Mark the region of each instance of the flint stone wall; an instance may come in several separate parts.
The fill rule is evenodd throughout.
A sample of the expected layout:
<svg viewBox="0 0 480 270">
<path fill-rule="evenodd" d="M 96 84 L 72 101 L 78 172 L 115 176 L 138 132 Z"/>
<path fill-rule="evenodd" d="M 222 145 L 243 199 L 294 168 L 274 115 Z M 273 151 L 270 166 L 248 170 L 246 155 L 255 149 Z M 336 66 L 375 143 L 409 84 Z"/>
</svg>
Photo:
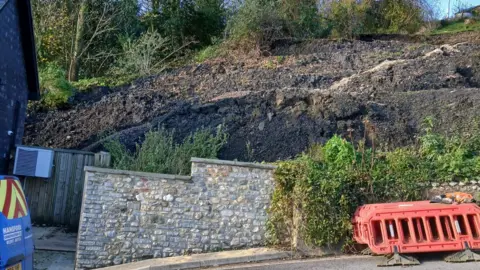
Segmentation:
<svg viewBox="0 0 480 270">
<path fill-rule="evenodd" d="M 429 199 L 437 195 L 454 192 L 464 192 L 472 194 L 474 198 L 478 201 L 480 201 L 480 181 L 473 180 L 465 182 L 459 182 L 437 183 L 432 183 L 430 187 L 427 188 L 426 199 Z"/>
<path fill-rule="evenodd" d="M 259 246 L 265 245 L 267 211 L 274 186 L 273 177 L 274 166 L 239 162 L 199 159 L 193 158 L 191 176 L 179 176 L 123 171 L 100 168 L 86 167 L 85 182 L 76 257 L 76 269 L 89 269 L 130 262 L 149 258 L 164 257 L 204 252 Z"/>
</svg>

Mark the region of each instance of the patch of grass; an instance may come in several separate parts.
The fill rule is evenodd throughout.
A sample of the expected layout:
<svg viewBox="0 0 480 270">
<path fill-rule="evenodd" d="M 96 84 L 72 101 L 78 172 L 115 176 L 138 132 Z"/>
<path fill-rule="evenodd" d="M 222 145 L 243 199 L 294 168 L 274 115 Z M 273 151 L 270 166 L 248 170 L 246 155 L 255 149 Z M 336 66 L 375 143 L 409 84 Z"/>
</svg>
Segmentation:
<svg viewBox="0 0 480 270">
<path fill-rule="evenodd" d="M 270 59 L 269 60 L 265 62 L 264 67 L 268 69 L 274 69 L 276 68 L 276 64 Z"/>
<path fill-rule="evenodd" d="M 219 45 L 211 45 L 201 50 L 194 56 L 195 62 L 201 63 L 207 60 L 215 58 L 219 56 Z"/>
<path fill-rule="evenodd" d="M 284 63 L 286 59 L 286 57 L 284 56 L 277 56 L 276 59 L 278 64 L 280 64 L 280 65 Z"/>
<path fill-rule="evenodd" d="M 455 21 L 457 22 L 452 22 L 438 28 L 432 31 L 431 35 L 445 34 L 449 34 L 465 32 L 470 31 L 480 31 L 480 21 L 477 21 L 472 24 L 465 25 L 464 21 Z"/>
<path fill-rule="evenodd" d="M 109 87 L 115 87 L 128 84 L 139 77 L 135 75 L 126 75 L 124 76 L 113 76 L 97 77 L 85 79 L 82 79 L 72 83 L 74 88 L 81 92 L 86 92 L 95 87 L 100 87 L 104 86 Z"/>
</svg>

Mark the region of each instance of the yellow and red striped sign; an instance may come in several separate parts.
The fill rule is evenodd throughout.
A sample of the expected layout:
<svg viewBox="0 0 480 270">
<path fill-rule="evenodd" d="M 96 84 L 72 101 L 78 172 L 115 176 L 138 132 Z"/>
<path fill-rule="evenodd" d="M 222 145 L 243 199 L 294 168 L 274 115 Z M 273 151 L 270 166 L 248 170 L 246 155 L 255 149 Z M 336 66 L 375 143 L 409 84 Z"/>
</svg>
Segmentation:
<svg viewBox="0 0 480 270">
<path fill-rule="evenodd" d="M 7 178 L 3 179 L 0 179 L 0 209 L 2 213 L 7 219 L 11 219 L 20 218 L 26 216 L 28 212 L 26 200 L 22 189 L 20 185 L 19 181 L 12 178 Z"/>
</svg>

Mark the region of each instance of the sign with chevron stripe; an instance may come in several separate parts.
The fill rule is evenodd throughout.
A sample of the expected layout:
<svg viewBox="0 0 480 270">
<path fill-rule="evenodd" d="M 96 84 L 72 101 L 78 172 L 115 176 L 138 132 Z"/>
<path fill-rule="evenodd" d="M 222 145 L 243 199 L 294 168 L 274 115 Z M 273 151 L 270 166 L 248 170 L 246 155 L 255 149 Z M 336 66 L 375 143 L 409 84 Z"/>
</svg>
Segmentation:
<svg viewBox="0 0 480 270">
<path fill-rule="evenodd" d="M 14 219 L 23 217 L 27 215 L 28 213 L 27 205 L 25 197 L 19 181 L 15 179 L 11 178 L 0 179 L 0 209 L 3 215 L 8 219 Z"/>
</svg>

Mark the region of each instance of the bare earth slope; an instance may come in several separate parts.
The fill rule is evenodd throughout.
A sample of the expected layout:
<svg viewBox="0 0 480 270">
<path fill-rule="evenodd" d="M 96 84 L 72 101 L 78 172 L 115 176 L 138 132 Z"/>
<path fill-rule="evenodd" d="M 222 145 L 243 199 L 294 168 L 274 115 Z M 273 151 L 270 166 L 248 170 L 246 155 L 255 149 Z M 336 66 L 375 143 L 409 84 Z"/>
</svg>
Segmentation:
<svg viewBox="0 0 480 270">
<path fill-rule="evenodd" d="M 439 131 L 452 133 L 471 130 L 480 114 L 480 45 L 473 43 L 451 43 L 447 45 L 435 45 L 397 41 L 332 41 L 321 40 L 305 43 L 277 46 L 272 57 L 233 62 L 218 61 L 185 67 L 167 73 L 137 81 L 131 86 L 114 89 L 97 89 L 89 95 L 76 96 L 76 102 L 70 109 L 30 114 L 25 133 L 25 144 L 91 150 L 98 150 L 105 138 L 119 137 L 127 146 L 133 146 L 147 130 L 161 126 L 175 131 L 180 138 L 202 127 L 214 127 L 224 123 L 230 135 L 229 144 L 222 150 L 221 158 L 245 160 L 252 159 L 252 155 L 247 153 L 247 142 L 253 150 L 253 159 L 271 161 L 293 157 L 315 142 L 323 142 L 335 134 L 347 135 L 351 128 L 356 139 L 363 137 L 363 120 L 368 119 L 376 126 L 378 141 L 387 146 L 400 146 L 414 143 L 424 118 L 431 115 L 435 118 Z"/>
</svg>

